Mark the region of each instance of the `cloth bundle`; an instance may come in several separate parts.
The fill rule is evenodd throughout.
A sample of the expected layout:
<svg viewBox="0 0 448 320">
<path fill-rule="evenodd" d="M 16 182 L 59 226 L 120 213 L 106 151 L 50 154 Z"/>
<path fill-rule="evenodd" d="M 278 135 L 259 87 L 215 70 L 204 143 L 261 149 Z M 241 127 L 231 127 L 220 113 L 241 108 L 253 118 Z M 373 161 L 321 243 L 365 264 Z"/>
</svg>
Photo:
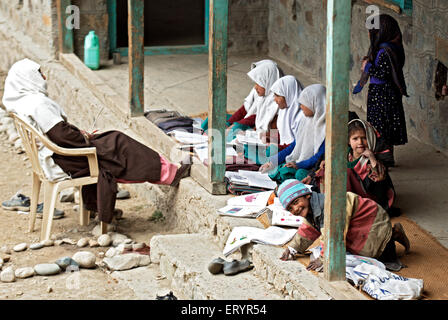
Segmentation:
<svg viewBox="0 0 448 320">
<path fill-rule="evenodd" d="M 166 133 L 168 133 L 174 130 L 181 130 L 192 133 L 193 131 L 193 126 L 194 120 L 188 117 L 182 116 L 179 112 L 175 111 L 171 111 L 164 109 L 159 110 L 152 110 L 145 113 L 145 117 L 149 120 L 155 124 Z"/>
<path fill-rule="evenodd" d="M 421 296 L 423 289 L 423 279 L 408 278 L 389 272 L 383 264 L 375 259 L 361 256 L 346 254 L 346 277 L 353 282 L 356 286 L 360 286 L 362 290 L 377 300 L 406 300 L 417 299 Z"/>
</svg>

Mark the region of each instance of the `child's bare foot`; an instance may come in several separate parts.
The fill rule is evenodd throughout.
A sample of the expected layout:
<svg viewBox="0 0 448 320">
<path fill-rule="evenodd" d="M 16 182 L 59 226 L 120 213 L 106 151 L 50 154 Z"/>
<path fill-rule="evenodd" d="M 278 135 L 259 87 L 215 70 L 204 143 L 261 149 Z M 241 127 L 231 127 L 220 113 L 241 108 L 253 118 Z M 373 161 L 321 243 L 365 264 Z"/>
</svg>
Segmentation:
<svg viewBox="0 0 448 320">
<path fill-rule="evenodd" d="M 409 240 L 406 235 L 403 227 L 400 222 L 393 225 L 393 235 L 392 233 L 393 240 L 394 240 L 398 242 L 405 247 L 405 254 L 408 254 L 410 250 L 410 244 Z"/>
</svg>

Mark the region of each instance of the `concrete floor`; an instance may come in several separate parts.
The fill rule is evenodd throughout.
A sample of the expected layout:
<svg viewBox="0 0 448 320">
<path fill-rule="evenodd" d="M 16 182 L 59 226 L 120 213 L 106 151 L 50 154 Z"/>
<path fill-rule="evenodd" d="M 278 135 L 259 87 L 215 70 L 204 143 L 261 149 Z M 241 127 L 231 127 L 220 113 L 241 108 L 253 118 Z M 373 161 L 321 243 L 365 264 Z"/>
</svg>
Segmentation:
<svg viewBox="0 0 448 320">
<path fill-rule="evenodd" d="M 391 176 L 398 195 L 396 205 L 401 208 L 402 212 L 434 236 L 443 246 L 448 247 L 448 199 L 445 194 L 448 187 L 448 158 L 431 147 L 420 142 L 413 137 L 409 137 L 409 142 L 406 146 L 397 147 L 395 152 L 397 167 L 391 169 Z M 160 108 L 165 108 L 179 111 L 187 116 L 194 116 L 208 111 L 208 55 L 173 55 L 169 56 L 145 56 L 145 110 Z M 252 62 L 270 57 L 265 56 L 231 56 L 228 61 L 228 89 L 227 110 L 235 110 L 240 107 L 253 84 L 246 74 L 249 70 Z M 113 65 L 111 61 L 95 73 L 113 89 L 127 99 L 128 93 L 128 71 L 127 58 L 123 57 L 121 65 Z M 303 85 L 308 85 L 313 82 L 309 79 L 302 77 L 300 73 L 289 66 L 279 63 L 285 74 L 292 74 L 299 78 Z M 365 119 L 365 113 L 359 109 L 353 108 L 361 117 Z"/>
</svg>

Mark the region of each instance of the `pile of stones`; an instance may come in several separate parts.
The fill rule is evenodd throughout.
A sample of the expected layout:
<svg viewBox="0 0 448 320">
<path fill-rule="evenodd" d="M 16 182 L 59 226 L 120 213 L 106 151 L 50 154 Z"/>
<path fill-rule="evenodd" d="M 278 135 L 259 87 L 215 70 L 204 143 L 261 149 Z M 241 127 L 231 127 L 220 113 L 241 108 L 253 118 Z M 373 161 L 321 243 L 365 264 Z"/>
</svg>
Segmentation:
<svg viewBox="0 0 448 320">
<path fill-rule="evenodd" d="M 34 275 L 47 276 L 55 275 L 64 272 L 72 272 L 79 271 L 80 268 L 89 269 L 93 269 L 98 266 L 111 271 L 120 271 L 150 265 L 149 249 L 145 243 L 137 243 L 125 235 L 114 232 L 109 232 L 108 234 L 100 235 L 96 238 L 91 239 L 87 238 L 82 238 L 77 241 L 67 238 L 56 240 L 46 240 L 41 242 L 28 244 L 22 243 L 16 245 L 11 249 L 6 246 L 1 247 L 2 258 L 0 258 L 0 282 L 13 282 L 17 279 L 23 279 L 33 277 Z M 53 262 L 38 264 L 33 267 L 29 266 L 15 269 L 11 266 L 8 266 L 3 269 L 3 265 L 11 261 L 11 254 L 13 250 L 16 253 L 28 250 L 38 250 L 45 247 L 50 247 L 55 245 L 59 246 L 66 244 L 74 246 L 78 248 L 84 248 L 88 246 L 91 248 L 102 247 L 110 247 L 106 253 L 100 251 L 98 254 L 100 260 L 97 264 L 97 258 L 95 254 L 89 251 L 78 251 L 71 257 L 66 256 L 60 258 Z M 144 252 L 146 247 L 146 253 L 138 253 L 138 251 Z"/>
</svg>

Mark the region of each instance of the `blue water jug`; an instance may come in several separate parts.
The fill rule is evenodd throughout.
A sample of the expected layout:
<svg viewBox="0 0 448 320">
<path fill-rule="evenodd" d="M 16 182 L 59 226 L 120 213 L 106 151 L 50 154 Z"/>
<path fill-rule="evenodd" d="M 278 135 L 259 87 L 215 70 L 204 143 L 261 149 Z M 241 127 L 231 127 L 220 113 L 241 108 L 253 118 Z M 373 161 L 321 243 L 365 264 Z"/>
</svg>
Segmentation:
<svg viewBox="0 0 448 320">
<path fill-rule="evenodd" d="M 86 66 L 93 70 L 95 70 L 99 69 L 100 63 L 99 41 L 98 37 L 92 29 L 89 33 L 85 38 L 84 47 L 84 62 Z"/>
</svg>

